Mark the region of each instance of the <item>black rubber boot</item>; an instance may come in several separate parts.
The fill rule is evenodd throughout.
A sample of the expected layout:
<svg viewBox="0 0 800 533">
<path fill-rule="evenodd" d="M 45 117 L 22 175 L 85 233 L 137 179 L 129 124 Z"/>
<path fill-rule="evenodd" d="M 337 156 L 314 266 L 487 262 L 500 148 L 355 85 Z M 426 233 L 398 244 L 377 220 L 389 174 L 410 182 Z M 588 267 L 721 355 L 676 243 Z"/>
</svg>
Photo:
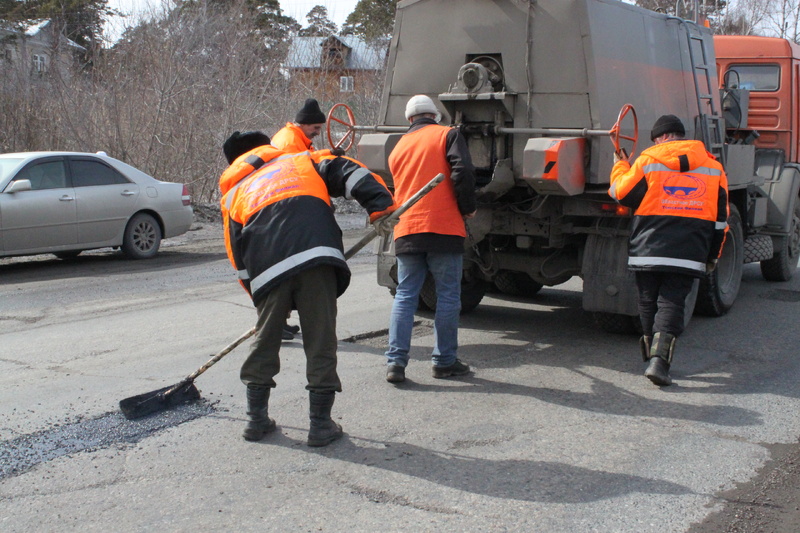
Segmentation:
<svg viewBox="0 0 800 533">
<path fill-rule="evenodd" d="M 343 435 L 342 427 L 331 419 L 331 412 L 335 397 L 335 392 L 327 392 L 321 393 L 309 391 L 310 411 L 310 428 L 307 442 L 308 446 L 319 447 L 326 446 Z"/>
<path fill-rule="evenodd" d="M 247 413 L 249 420 L 243 434 L 244 439 L 250 441 L 259 441 L 268 433 L 276 429 L 276 422 L 268 417 L 268 403 L 270 392 L 270 388 L 265 386 L 252 385 L 248 385 L 246 393 L 247 399 Z"/>
<path fill-rule="evenodd" d="M 652 337 L 648 336 L 643 336 L 639 338 L 640 351 L 644 362 L 650 361 L 650 353 L 652 342 Z"/>
<path fill-rule="evenodd" d="M 670 386 L 672 382 L 669 372 L 674 352 L 676 336 L 666 333 L 656 332 L 653 337 L 650 353 L 649 365 L 645 372 L 645 376 L 655 384 L 661 386 Z"/>
</svg>

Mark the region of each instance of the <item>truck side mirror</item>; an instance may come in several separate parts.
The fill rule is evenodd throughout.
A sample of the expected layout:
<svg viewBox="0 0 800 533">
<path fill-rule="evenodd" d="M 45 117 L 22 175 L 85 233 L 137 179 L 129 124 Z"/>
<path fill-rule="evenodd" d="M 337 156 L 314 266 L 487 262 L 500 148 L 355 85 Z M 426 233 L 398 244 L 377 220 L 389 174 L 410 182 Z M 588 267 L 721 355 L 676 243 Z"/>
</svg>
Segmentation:
<svg viewBox="0 0 800 533">
<path fill-rule="evenodd" d="M 723 81 L 723 85 L 724 89 L 735 89 L 739 88 L 740 83 L 739 74 L 736 70 L 729 70 L 724 74 Z"/>
</svg>

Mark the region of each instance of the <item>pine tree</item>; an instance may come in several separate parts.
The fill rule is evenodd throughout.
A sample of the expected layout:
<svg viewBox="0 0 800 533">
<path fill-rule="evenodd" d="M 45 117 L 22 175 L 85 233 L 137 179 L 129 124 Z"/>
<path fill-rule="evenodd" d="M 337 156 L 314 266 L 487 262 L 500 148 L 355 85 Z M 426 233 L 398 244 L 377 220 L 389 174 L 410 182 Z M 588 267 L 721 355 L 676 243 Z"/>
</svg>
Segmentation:
<svg viewBox="0 0 800 533">
<path fill-rule="evenodd" d="M 338 28 L 336 24 L 328 19 L 328 15 L 327 8 L 321 5 L 318 5 L 313 7 L 306 16 L 309 25 L 299 31 L 299 36 L 310 37 L 324 37 L 338 34 Z"/>
<path fill-rule="evenodd" d="M 388 38 L 392 35 L 397 0 L 359 0 L 354 10 L 347 18 L 343 27 L 343 34 L 354 34 L 361 37 L 368 42 Z"/>
</svg>

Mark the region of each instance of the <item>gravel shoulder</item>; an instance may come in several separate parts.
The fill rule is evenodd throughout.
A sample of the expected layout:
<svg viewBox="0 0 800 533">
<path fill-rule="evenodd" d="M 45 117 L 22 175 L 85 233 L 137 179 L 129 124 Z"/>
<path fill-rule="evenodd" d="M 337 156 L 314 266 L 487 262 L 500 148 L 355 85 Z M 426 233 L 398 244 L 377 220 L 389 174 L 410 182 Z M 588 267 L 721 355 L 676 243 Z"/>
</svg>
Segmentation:
<svg viewBox="0 0 800 533">
<path fill-rule="evenodd" d="M 766 464 L 755 478 L 719 495 L 720 498 L 726 502 L 722 510 L 711 515 L 701 523 L 690 528 L 687 533 L 783 533 L 800 531 L 800 444 L 782 444 L 770 446 L 773 459 Z"/>
</svg>

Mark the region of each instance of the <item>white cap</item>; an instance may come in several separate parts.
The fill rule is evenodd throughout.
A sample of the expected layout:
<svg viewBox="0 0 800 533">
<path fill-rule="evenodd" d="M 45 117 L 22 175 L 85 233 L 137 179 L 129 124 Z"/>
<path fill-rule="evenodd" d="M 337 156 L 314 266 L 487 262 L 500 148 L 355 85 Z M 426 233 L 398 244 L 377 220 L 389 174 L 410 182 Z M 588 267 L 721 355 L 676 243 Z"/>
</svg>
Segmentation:
<svg viewBox="0 0 800 533">
<path fill-rule="evenodd" d="M 425 95 L 414 95 L 408 102 L 405 109 L 405 117 L 410 120 L 414 116 L 427 113 L 434 114 L 436 115 L 435 121 L 438 122 L 441 120 L 441 114 L 431 98 Z"/>
</svg>

